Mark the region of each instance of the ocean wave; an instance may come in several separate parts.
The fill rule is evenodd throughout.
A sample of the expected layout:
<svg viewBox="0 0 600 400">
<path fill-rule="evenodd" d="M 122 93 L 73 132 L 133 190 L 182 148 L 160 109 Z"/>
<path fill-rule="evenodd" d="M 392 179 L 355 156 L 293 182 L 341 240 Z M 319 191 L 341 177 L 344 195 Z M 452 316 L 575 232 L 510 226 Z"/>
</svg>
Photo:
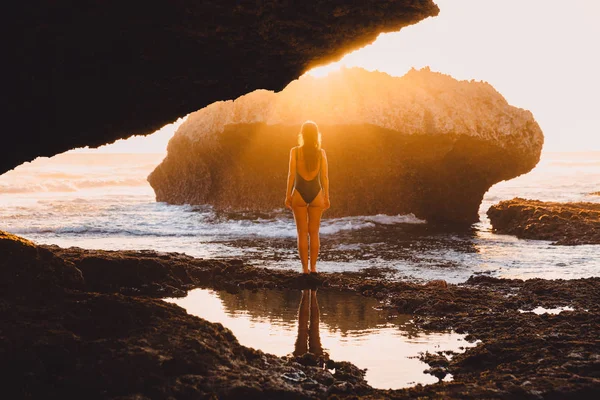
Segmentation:
<svg viewBox="0 0 600 400">
<path fill-rule="evenodd" d="M 211 212 L 205 212 L 196 219 L 181 219 L 176 216 L 154 219 L 147 221 L 140 219 L 141 215 L 131 215 L 127 217 L 111 218 L 109 214 L 97 219 L 92 223 L 77 224 L 76 222 L 58 226 L 27 224 L 28 226 L 14 227 L 12 232 L 16 234 L 31 235 L 124 236 L 175 237 L 189 237 L 210 238 L 217 241 L 240 237 L 292 238 L 296 236 L 296 230 L 294 222 L 291 218 L 267 220 L 229 220 L 205 223 L 206 220 L 211 220 Z M 343 231 L 373 228 L 379 225 L 406 224 L 421 224 L 426 222 L 411 214 L 394 216 L 381 215 L 337 218 L 322 221 L 321 234 L 328 235 Z M 189 214 L 195 209 L 190 206 L 177 206 L 176 213 Z"/>
<path fill-rule="evenodd" d="M 16 183 L 0 184 L 0 193 L 10 194 L 29 193 L 64 192 L 72 193 L 84 189 L 91 189 L 115 186 L 124 187 L 129 187 L 146 186 L 147 182 L 145 178 L 125 178 L 123 179 L 96 179 L 59 181 L 39 183 Z"/>
<path fill-rule="evenodd" d="M 549 167 L 550 166 L 563 167 L 600 167 L 600 160 L 594 159 L 596 160 L 589 160 L 567 161 L 554 161 L 548 162 Z"/>
<path fill-rule="evenodd" d="M 137 236 L 160 237 L 190 237 L 197 236 L 197 234 L 193 232 L 171 231 L 162 231 L 164 232 L 150 230 L 123 228 L 93 227 L 87 226 L 71 226 L 67 227 L 33 227 L 12 229 L 10 233 L 19 234 L 47 234 L 68 235 L 73 234 L 91 236 Z"/>
</svg>

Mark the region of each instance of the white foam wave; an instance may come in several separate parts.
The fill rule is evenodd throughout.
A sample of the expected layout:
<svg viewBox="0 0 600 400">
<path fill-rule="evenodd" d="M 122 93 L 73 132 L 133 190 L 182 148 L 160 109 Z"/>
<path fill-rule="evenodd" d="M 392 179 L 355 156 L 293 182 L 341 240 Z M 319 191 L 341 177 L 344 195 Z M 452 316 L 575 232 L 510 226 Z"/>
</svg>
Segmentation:
<svg viewBox="0 0 600 400">
<path fill-rule="evenodd" d="M 147 186 L 147 182 L 145 178 L 126 178 L 124 179 L 102 179 L 80 180 L 48 181 L 41 183 L 25 183 L 19 182 L 4 184 L 0 184 L 0 193 L 11 194 L 25 193 L 70 192 L 76 192 L 82 189 L 90 189 L 114 186 L 125 187 Z"/>
<path fill-rule="evenodd" d="M 296 236 L 296 228 L 292 218 L 281 218 L 267 219 L 261 218 L 237 220 L 228 219 L 219 221 L 211 210 L 198 212 L 196 208 L 189 206 L 168 206 L 160 203 L 154 205 L 162 217 L 146 221 L 140 213 L 113 215 L 109 213 L 99 215 L 95 218 L 69 222 L 58 225 L 45 225 L 39 222 L 34 225 L 20 226 L 13 227 L 11 231 L 16 234 L 53 235 L 124 236 L 176 237 L 188 237 L 211 238 L 215 240 L 225 240 L 238 237 L 291 238 Z M 344 231 L 372 228 L 379 224 L 387 225 L 396 224 L 421 224 L 426 222 L 410 215 L 388 216 L 384 215 L 351 217 L 329 219 L 322 221 L 321 232 L 324 236 Z"/>
</svg>

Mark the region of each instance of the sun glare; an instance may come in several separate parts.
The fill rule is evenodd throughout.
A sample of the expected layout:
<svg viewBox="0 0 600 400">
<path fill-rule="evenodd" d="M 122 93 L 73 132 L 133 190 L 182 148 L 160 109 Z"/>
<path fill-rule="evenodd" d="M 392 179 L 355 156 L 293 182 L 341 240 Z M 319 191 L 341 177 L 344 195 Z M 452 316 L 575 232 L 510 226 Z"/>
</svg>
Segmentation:
<svg viewBox="0 0 600 400">
<path fill-rule="evenodd" d="M 343 67 L 358 67 L 385 72 L 393 76 L 402 76 L 412 68 L 420 69 L 429 66 L 432 70 L 446 74 L 460 80 L 479 80 L 489 82 L 513 105 L 531 110 L 546 136 L 545 149 L 552 151 L 600 150 L 600 116 L 597 112 L 597 94 L 600 90 L 600 58 L 592 51 L 594 38 L 600 37 L 600 27 L 595 18 L 600 12 L 600 2 L 577 0 L 567 3 L 556 0 L 529 0 L 525 2 L 517 0 L 490 1 L 472 0 L 435 0 L 441 11 L 438 17 L 430 18 L 394 33 L 381 34 L 373 44 L 348 54 L 335 63 L 312 69 L 306 73 L 319 78 Z"/>
</svg>

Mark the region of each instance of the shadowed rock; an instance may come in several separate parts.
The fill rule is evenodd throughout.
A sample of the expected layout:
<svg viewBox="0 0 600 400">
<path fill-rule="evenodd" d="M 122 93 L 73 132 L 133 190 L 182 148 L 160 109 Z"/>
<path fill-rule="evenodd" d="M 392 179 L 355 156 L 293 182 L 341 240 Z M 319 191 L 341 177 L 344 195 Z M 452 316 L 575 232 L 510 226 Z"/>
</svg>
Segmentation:
<svg viewBox="0 0 600 400">
<path fill-rule="evenodd" d="M 487 83 L 460 81 L 428 70 L 413 70 L 401 78 L 354 68 L 334 73 L 324 78 L 303 77 L 279 93 L 257 91 L 228 102 L 218 102 L 190 115 L 169 143 L 167 158 L 147 177 L 156 193 L 156 200 L 177 204 L 209 204 L 220 210 L 245 210 L 266 211 L 282 207 L 290 147 L 295 145 L 300 124 L 308 118 L 319 123 L 330 165 L 332 207 L 326 215 L 337 216 L 412 213 L 431 222 L 471 223 L 478 220 L 478 208 L 485 192 L 494 184 L 530 171 L 538 163 L 543 140 L 543 134 L 530 112 L 512 106 Z"/>
<path fill-rule="evenodd" d="M 18 296 L 45 296 L 56 291 L 61 292 L 67 289 L 83 289 L 84 281 L 81 271 L 74 264 L 59 257 L 47 249 L 40 247 L 25 239 L 0 230 L 0 292 Z"/>
<path fill-rule="evenodd" d="M 349 273 L 323 273 L 319 278 L 326 290 L 354 292 L 383 301 L 382 306 L 401 312 L 413 312 L 415 325 L 428 329 L 453 329 L 459 333 L 470 332 L 466 340 L 482 340 L 477 346 L 450 358 L 426 354 L 421 358 L 432 367 L 431 372 L 440 377 L 446 372 L 453 375 L 453 381 L 398 390 L 377 390 L 369 387 L 360 368 L 343 361 L 328 361 L 327 366 L 336 370 L 333 375 L 318 367 L 298 363 L 291 357 L 277 357 L 240 345 L 230 331 L 222 326 L 188 315 L 180 308 L 139 294 L 171 294 L 151 287 L 170 286 L 186 289 L 199 286 L 227 289 L 264 287 L 297 290 L 302 277 L 298 273 L 253 267 L 234 260 L 202 260 L 175 253 L 102 251 L 52 247 L 43 248 L 15 236 L 2 234 L 0 245 L 9 258 L 0 263 L 1 270 L 19 271 L 19 266 L 27 266 L 28 276 L 12 281 L 12 290 L 0 289 L 0 368 L 3 372 L 3 394 L 5 398 L 232 398 L 330 398 L 347 396 L 360 399 L 387 398 L 397 399 L 428 398 L 476 399 L 485 398 L 597 398 L 600 388 L 597 332 L 600 326 L 600 279 L 555 280 L 533 279 L 527 281 L 476 277 L 461 285 L 449 285 L 445 288 L 402 282 L 393 282 L 364 271 Z M 60 265 L 78 271 L 71 262 L 83 270 L 86 288 L 62 279 Z M 530 310 L 538 306 L 551 307 L 570 305 L 574 309 L 555 315 L 539 315 L 518 310 Z M 56 290 L 36 296 L 27 280 L 47 283 Z"/>
<path fill-rule="evenodd" d="M 600 244 L 600 204 L 594 203 L 568 203 L 546 202 L 516 198 L 511 200 L 501 202 L 491 207 L 487 212 L 495 232 L 515 235 L 520 238 L 544 240 L 551 240 L 560 245 Z"/>
<path fill-rule="evenodd" d="M 0 173 L 39 156 L 50 156 L 76 147 L 101 145 L 136 134 L 147 134 L 199 108 L 218 100 L 231 99 L 258 88 L 279 90 L 312 66 L 339 58 L 345 53 L 374 41 L 379 33 L 398 30 L 440 12 L 432 0 L 366 0 L 359 2 L 316 0 L 298 2 L 280 1 L 249 2 L 228 0 L 197 1 L 193 0 L 140 2 L 106 1 L 43 1 L 15 2 L 6 14 L 5 30 L 11 34 L 3 47 L 4 73 L 2 119 L 5 124 L 0 161 Z"/>
</svg>

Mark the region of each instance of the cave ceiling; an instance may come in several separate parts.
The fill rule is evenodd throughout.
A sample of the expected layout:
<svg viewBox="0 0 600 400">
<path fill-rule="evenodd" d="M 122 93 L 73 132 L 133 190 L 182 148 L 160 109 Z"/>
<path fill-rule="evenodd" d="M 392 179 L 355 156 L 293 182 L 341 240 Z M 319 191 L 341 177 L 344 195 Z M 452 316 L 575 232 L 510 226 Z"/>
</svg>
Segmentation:
<svg viewBox="0 0 600 400">
<path fill-rule="evenodd" d="M 0 174 L 38 156 L 51 156 L 73 148 L 86 146 L 95 147 L 137 134 L 148 134 L 178 118 L 218 100 L 232 99 L 259 88 L 277 91 L 311 67 L 338 59 L 345 53 L 370 43 L 382 32 L 395 31 L 428 17 L 437 15 L 439 10 L 432 0 L 288 1 L 126 1 L 59 1 L 16 2 L 7 24 L 9 35 L 5 37 L 5 84 L 3 109 L 5 125 L 0 161 Z"/>
</svg>

